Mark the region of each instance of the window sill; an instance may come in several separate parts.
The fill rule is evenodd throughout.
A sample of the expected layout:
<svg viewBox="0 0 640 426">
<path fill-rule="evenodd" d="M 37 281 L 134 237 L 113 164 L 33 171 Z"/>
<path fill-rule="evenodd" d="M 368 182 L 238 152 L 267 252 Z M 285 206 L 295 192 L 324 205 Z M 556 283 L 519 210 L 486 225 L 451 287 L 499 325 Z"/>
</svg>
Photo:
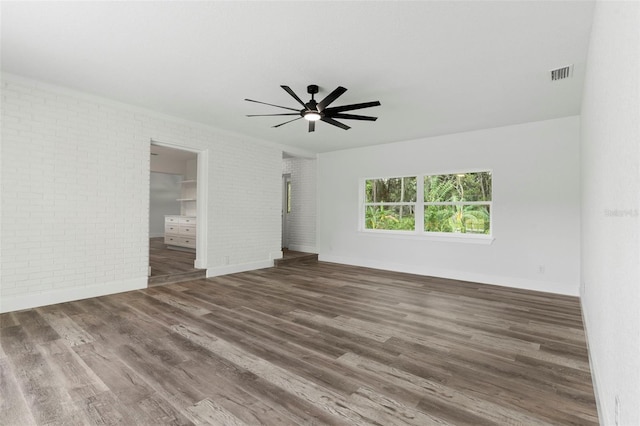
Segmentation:
<svg viewBox="0 0 640 426">
<path fill-rule="evenodd" d="M 452 233 L 434 233 L 432 234 L 411 232 L 391 231 L 361 230 L 357 233 L 362 236 L 375 237 L 383 237 L 404 239 L 432 241 L 439 242 L 459 243 L 472 244 L 491 245 L 495 239 L 495 238 L 489 235 L 464 234 Z"/>
</svg>

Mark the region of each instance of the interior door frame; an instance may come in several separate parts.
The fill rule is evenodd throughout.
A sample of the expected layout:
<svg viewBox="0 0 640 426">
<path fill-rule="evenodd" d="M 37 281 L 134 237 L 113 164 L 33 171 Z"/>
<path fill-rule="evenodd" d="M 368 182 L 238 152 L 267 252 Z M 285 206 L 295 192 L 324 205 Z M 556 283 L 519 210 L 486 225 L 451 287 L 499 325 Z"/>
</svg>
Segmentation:
<svg viewBox="0 0 640 426">
<path fill-rule="evenodd" d="M 286 173 L 282 175 L 282 195 L 282 230 L 281 245 L 283 249 L 288 248 L 289 244 L 289 225 L 288 216 L 290 213 L 290 205 L 291 177 L 291 173 Z"/>
<path fill-rule="evenodd" d="M 208 187 L 209 165 L 208 161 L 209 155 L 208 149 L 202 149 L 191 147 L 182 143 L 174 142 L 160 141 L 151 137 L 149 145 L 154 145 L 196 153 L 197 157 L 197 178 L 196 197 L 197 201 L 196 208 L 197 219 L 196 234 L 196 258 L 194 262 L 194 268 L 203 269 L 207 269 L 208 237 Z M 151 171 L 149 162 L 149 172 Z"/>
</svg>

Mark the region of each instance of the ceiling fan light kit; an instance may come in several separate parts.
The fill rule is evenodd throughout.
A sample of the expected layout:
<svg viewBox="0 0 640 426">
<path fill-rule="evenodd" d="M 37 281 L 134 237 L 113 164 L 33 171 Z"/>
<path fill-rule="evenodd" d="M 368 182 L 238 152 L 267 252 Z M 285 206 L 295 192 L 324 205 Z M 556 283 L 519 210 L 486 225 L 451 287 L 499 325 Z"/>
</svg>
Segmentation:
<svg viewBox="0 0 640 426">
<path fill-rule="evenodd" d="M 377 117 L 350 114 L 344 114 L 345 111 L 349 111 L 377 106 L 381 105 L 379 101 L 375 101 L 334 107 L 328 107 L 332 103 L 348 89 L 340 86 L 333 91 L 318 103 L 314 97 L 319 91 L 318 85 L 311 85 L 307 86 L 307 91 L 311 96 L 311 100 L 305 104 L 289 86 L 283 85 L 281 87 L 303 107 L 302 110 L 249 99 L 244 99 L 247 101 L 276 107 L 297 112 L 290 113 L 247 115 L 248 117 L 265 116 L 291 116 L 300 115 L 300 117 L 272 126 L 275 128 L 303 118 L 309 122 L 308 131 L 315 132 L 315 121 L 322 121 L 329 124 L 343 129 L 347 131 L 350 127 L 334 119 L 347 119 L 369 121 L 376 121 Z"/>
<path fill-rule="evenodd" d="M 321 119 L 322 117 L 323 116 L 319 113 L 314 111 L 306 111 L 304 114 L 304 118 L 309 121 L 317 121 Z"/>
</svg>

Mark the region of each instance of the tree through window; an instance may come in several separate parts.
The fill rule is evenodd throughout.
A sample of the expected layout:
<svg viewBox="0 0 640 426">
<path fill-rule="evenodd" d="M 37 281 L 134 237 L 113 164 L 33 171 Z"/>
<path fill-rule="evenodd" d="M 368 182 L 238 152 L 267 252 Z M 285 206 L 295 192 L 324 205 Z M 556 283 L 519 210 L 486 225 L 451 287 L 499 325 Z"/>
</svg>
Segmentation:
<svg viewBox="0 0 640 426">
<path fill-rule="evenodd" d="M 492 180 L 490 172 L 476 172 L 441 175 L 434 175 L 424 176 L 424 232 L 491 234 L 491 222 Z"/>
<path fill-rule="evenodd" d="M 371 229 L 415 231 L 415 211 L 417 199 L 417 177 L 413 177 L 404 177 L 371 179 L 365 181 L 365 229 Z"/>
<path fill-rule="evenodd" d="M 365 179 L 364 184 L 364 230 L 412 231 L 416 233 L 471 234 L 491 235 L 492 180 L 491 171 L 449 174 Z"/>
</svg>

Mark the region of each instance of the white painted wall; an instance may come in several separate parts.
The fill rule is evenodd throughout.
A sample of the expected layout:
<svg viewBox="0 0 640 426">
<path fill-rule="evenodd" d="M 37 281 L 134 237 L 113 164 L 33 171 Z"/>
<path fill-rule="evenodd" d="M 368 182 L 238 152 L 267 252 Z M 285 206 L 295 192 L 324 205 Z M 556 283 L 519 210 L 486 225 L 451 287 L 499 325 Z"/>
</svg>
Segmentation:
<svg viewBox="0 0 640 426">
<path fill-rule="evenodd" d="M 321 260 L 538 290 L 573 295 L 578 295 L 579 279 L 579 229 L 579 117 L 559 119 L 356 149 L 320 154 L 318 160 L 318 247 Z M 358 232 L 359 179 L 425 173 L 442 173 L 486 169 L 493 170 L 493 234 L 496 240 L 490 245 L 436 241 Z M 544 274 L 538 269 L 544 264 Z"/>
<path fill-rule="evenodd" d="M 317 171 L 315 159 L 299 158 L 287 158 L 283 160 L 283 174 L 291 173 L 291 198 L 292 208 L 289 214 L 289 229 L 288 248 L 292 250 L 315 253 L 317 252 L 316 241 L 316 175 Z"/>
<path fill-rule="evenodd" d="M 640 2 L 610 2 L 604 1 L 596 3 L 588 60 L 582 108 L 581 144 L 582 194 L 582 300 L 593 373 L 599 405 L 600 420 L 603 425 L 640 425 L 640 148 Z M 619 413 L 616 414 L 616 396 L 619 400 Z"/>
<path fill-rule="evenodd" d="M 185 176 L 185 180 L 197 180 L 197 158 L 194 159 L 186 161 Z"/>
<path fill-rule="evenodd" d="M 207 249 L 201 262 L 209 275 L 272 266 L 273 258 L 280 257 L 280 226 L 282 147 L 219 131 L 210 127 L 12 75 L 2 74 L 2 163 L 1 178 L 3 183 L 0 243 L 2 247 L 0 294 L 0 312 L 8 311 L 146 287 L 148 268 L 150 140 L 203 151 L 208 165 L 208 191 L 205 198 L 209 212 L 206 222 L 198 223 L 205 228 Z"/>
</svg>

